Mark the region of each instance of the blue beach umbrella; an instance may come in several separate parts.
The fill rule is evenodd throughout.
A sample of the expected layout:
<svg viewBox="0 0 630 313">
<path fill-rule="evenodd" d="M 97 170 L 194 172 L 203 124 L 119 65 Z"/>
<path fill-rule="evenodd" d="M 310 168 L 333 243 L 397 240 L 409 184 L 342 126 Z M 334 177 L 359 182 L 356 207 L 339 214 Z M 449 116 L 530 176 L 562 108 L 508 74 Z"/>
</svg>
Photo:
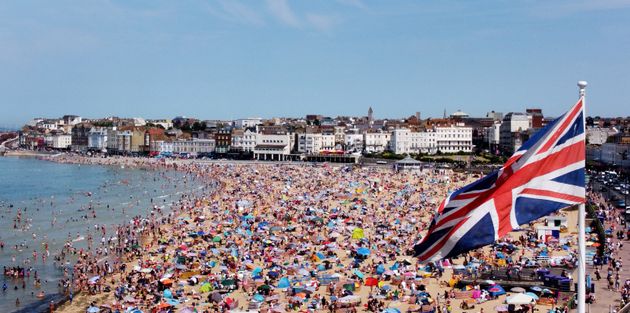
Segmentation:
<svg viewBox="0 0 630 313">
<path fill-rule="evenodd" d="M 370 254 L 370 250 L 368 248 L 362 247 L 357 250 L 357 253 L 358 255 L 367 256 Z"/>
</svg>

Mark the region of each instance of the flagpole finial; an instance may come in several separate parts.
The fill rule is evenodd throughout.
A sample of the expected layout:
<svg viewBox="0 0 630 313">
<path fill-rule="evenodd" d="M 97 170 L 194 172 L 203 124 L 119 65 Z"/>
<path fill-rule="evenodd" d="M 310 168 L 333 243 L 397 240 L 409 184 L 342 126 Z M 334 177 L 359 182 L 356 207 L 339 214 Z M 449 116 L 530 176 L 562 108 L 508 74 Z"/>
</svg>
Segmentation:
<svg viewBox="0 0 630 313">
<path fill-rule="evenodd" d="M 579 91 L 580 97 L 584 97 L 585 93 L 585 88 L 586 88 L 588 84 L 587 81 L 581 80 L 577 82 L 577 86 L 579 87 Z"/>
<path fill-rule="evenodd" d="M 585 81 L 581 80 L 577 82 L 577 84 L 580 89 L 584 89 L 586 88 L 588 84 L 587 81 Z"/>
</svg>

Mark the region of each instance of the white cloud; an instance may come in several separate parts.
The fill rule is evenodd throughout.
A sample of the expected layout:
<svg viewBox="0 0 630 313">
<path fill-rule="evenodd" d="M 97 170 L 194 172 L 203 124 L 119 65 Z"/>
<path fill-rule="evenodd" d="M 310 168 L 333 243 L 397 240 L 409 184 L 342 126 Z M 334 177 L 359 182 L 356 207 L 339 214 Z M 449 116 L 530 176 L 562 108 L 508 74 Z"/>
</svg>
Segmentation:
<svg viewBox="0 0 630 313">
<path fill-rule="evenodd" d="M 233 19 L 239 22 L 252 25 L 261 26 L 265 24 L 264 19 L 252 9 L 246 5 L 234 0 L 220 0 L 219 2 L 224 11 L 228 13 Z"/>
<path fill-rule="evenodd" d="M 312 26 L 316 29 L 320 31 L 330 31 L 338 22 L 337 18 L 330 16 L 310 13 L 306 15 L 306 19 L 309 23 Z"/>
<path fill-rule="evenodd" d="M 300 27 L 300 22 L 286 0 L 267 0 L 267 6 L 271 13 L 273 15 L 283 23 L 290 26 L 295 27 Z"/>
</svg>

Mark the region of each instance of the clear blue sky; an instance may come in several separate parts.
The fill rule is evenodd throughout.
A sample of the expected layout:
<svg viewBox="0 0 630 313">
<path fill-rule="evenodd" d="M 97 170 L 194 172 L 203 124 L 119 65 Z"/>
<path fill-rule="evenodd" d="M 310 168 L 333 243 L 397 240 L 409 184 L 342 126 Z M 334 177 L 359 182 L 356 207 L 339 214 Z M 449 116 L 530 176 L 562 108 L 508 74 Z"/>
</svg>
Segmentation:
<svg viewBox="0 0 630 313">
<path fill-rule="evenodd" d="M 541 107 L 546 115 L 555 116 L 571 106 L 577 98 L 576 80 L 589 80 L 589 115 L 630 116 L 630 0 L 513 1 L 372 1 L 362 0 L 310 1 L 180 0 L 176 1 L 96 0 L 56 1 L 6 0 L 0 2 L 0 125 L 22 123 L 35 116 L 58 116 L 69 114 L 95 117 L 111 115 L 156 118 L 184 115 L 207 119 L 258 116 L 302 116 L 308 113 L 331 115 L 365 115 L 368 107 L 373 106 L 376 117 L 408 116 L 419 110 L 425 118 L 461 109 L 472 115 L 482 115 L 489 111 L 522 111 L 527 107 Z"/>
</svg>

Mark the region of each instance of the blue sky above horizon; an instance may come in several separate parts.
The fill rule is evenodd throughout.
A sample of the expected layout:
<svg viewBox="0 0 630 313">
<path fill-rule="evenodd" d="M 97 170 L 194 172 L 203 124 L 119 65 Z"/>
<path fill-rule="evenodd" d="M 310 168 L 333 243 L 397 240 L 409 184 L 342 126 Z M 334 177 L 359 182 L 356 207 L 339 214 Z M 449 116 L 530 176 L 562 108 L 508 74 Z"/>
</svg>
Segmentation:
<svg viewBox="0 0 630 313">
<path fill-rule="evenodd" d="M 576 80 L 589 80 L 587 114 L 606 116 L 630 116 L 630 0 L 518 1 L 499 0 L 481 1 L 370 1 L 364 0 L 306 1 L 277 0 L 255 1 L 236 0 L 142 1 L 137 0 L 49 1 L 14 0 L 0 3 L 0 125 L 20 125 L 35 116 L 57 117 L 67 113 L 88 117 L 115 116 L 169 118 L 179 115 L 193 116 L 205 119 L 250 117 L 301 116 L 311 113 L 330 115 L 365 115 L 368 107 L 373 106 L 376 117 L 404 117 L 420 111 L 423 117 L 437 116 L 460 109 L 474 116 L 481 116 L 490 111 L 523 111 L 527 107 L 541 107 L 546 115 L 557 116 L 572 105 L 577 97 Z"/>
</svg>

